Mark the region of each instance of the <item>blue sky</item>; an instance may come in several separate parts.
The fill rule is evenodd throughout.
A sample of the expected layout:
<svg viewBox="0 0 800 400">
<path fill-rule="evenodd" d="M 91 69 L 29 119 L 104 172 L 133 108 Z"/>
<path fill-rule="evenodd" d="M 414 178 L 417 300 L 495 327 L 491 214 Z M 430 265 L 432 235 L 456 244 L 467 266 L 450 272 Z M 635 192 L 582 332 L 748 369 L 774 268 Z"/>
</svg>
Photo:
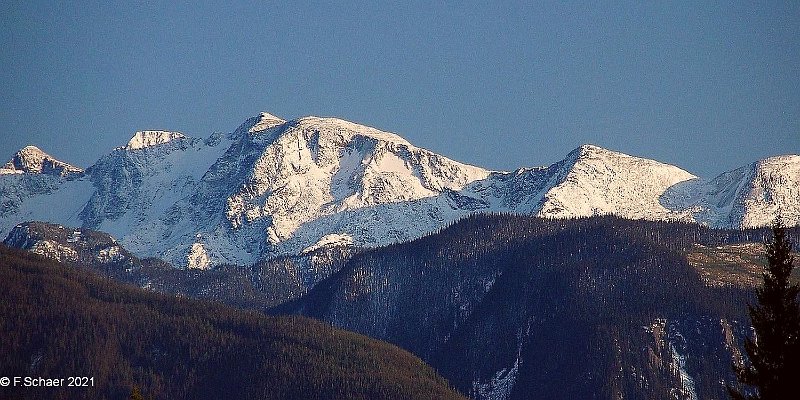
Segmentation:
<svg viewBox="0 0 800 400">
<path fill-rule="evenodd" d="M 706 178 L 761 158 L 800 151 L 800 2 L 669 2 L 661 5 L 648 2 L 450 2 L 432 5 L 427 2 L 204 2 L 144 4 L 129 2 L 65 2 L 10 1 L 0 15 L 0 63 L 0 159 L 6 160 L 19 148 L 34 143 L 59 158 L 84 167 L 128 140 L 137 129 L 169 129 L 204 138 L 214 131 L 229 132 L 248 117 L 264 110 L 288 119 L 307 115 L 334 116 L 401 134 L 411 142 L 461 161 L 499 170 L 553 163 L 584 142 L 681 166 Z"/>
</svg>

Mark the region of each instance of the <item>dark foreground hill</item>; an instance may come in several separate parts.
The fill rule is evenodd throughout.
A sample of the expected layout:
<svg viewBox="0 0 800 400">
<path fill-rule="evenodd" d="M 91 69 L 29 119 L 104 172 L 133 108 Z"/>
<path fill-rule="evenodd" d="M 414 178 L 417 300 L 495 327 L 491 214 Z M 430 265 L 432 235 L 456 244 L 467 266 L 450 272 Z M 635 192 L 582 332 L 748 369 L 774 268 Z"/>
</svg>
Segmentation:
<svg viewBox="0 0 800 400">
<path fill-rule="evenodd" d="M 18 250 L 0 245 L 0 371 L 0 375 L 10 377 L 64 378 L 63 384 L 69 384 L 68 377 L 92 377 L 92 387 L 26 388 L 21 384 L 0 388 L 0 398 L 109 399 L 127 398 L 135 385 L 147 397 L 159 399 L 344 398 L 461 398 L 435 371 L 417 358 L 394 346 L 301 317 L 268 317 L 256 312 L 236 310 L 219 304 L 164 296 L 128 286 Z"/>
<path fill-rule="evenodd" d="M 301 299 L 279 308 L 275 312 L 295 312 L 325 320 L 341 327 L 395 343 L 428 361 L 460 390 L 476 398 L 619 399 L 726 399 L 725 384 L 735 380 L 730 363 L 741 361 L 741 343 L 749 331 L 746 303 L 752 300 L 751 274 L 731 275 L 725 285 L 712 280 L 687 261 L 687 253 L 696 251 L 698 243 L 712 250 L 736 243 L 764 242 L 768 230 L 713 230 L 693 224 L 633 221 L 610 217 L 570 220 L 551 220 L 509 215 L 479 215 L 465 219 L 436 234 L 418 240 L 355 255 L 336 273 L 320 283 Z"/>
</svg>

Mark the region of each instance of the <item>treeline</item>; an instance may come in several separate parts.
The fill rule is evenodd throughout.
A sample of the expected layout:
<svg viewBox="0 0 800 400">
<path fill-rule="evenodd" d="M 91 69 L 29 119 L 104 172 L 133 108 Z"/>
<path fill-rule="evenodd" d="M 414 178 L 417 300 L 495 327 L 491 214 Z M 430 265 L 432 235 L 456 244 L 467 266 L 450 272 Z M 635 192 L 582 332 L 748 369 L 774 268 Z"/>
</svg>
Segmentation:
<svg viewBox="0 0 800 400">
<path fill-rule="evenodd" d="M 114 399 L 127 398 L 135 386 L 147 398 L 163 399 L 276 398 L 284 399 L 395 398 L 460 398 L 436 372 L 417 358 L 394 346 L 301 317 L 267 317 L 260 313 L 237 310 L 219 304 L 165 296 L 121 284 L 84 270 L 66 267 L 20 250 L 0 246 L 0 336 L 0 372 L 4 376 L 63 378 L 74 376 L 93 377 L 94 388 L 46 388 L 0 387 L 1 398 Z"/>
</svg>

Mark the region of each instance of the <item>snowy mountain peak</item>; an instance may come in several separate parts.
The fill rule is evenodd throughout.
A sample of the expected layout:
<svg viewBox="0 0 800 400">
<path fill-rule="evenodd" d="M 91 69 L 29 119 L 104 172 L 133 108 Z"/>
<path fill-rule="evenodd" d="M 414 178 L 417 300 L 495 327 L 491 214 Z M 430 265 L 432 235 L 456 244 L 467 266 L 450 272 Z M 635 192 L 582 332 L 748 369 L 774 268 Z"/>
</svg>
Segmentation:
<svg viewBox="0 0 800 400">
<path fill-rule="evenodd" d="M 469 183 L 487 177 L 488 171 L 459 163 L 412 145 L 397 135 L 335 118 L 305 117 L 290 121 L 278 128 L 253 136 L 242 150 L 228 154 L 234 158 L 223 164 L 242 165 L 238 160 L 247 159 L 247 167 L 241 183 L 225 201 L 225 217 L 236 232 L 251 232 L 250 236 L 267 234 L 264 251 L 279 253 L 299 252 L 330 234 L 353 236 L 355 245 L 371 245 L 409 239 L 433 229 L 438 225 L 407 227 L 407 222 L 396 221 L 395 226 L 374 222 L 375 214 L 384 208 L 399 207 L 408 202 L 434 198 L 449 190 L 460 190 Z M 373 223 L 355 224 L 357 218 L 370 219 Z M 393 218 L 387 211 L 376 218 Z M 351 214 L 346 220 L 340 217 L 345 213 Z"/>
<path fill-rule="evenodd" d="M 584 144 L 575 149 L 581 154 L 587 154 L 605 152 L 612 152 L 612 151 L 593 144 Z"/>
<path fill-rule="evenodd" d="M 538 215 L 546 217 L 568 217 L 612 214 L 634 219 L 670 219 L 671 211 L 659 203 L 659 196 L 675 184 L 697 177 L 677 167 L 646 159 L 631 156 L 592 145 L 582 145 L 567 156 L 566 162 L 557 173 L 559 182 L 546 193 L 542 207 Z"/>
<path fill-rule="evenodd" d="M 800 155 L 781 155 L 767 158 L 763 160 L 757 161 L 756 164 L 760 169 L 770 169 L 781 168 L 800 165 Z"/>
<path fill-rule="evenodd" d="M 682 180 L 692 179 L 697 177 L 678 167 L 649 159 L 633 156 L 627 154 L 590 144 L 584 144 L 569 153 L 566 159 L 574 159 L 579 163 L 603 163 L 618 168 L 625 166 L 634 166 L 638 168 L 644 168 L 641 172 L 645 173 L 652 172 L 653 169 L 673 175 Z"/>
<path fill-rule="evenodd" d="M 43 155 L 47 155 L 47 154 L 37 147 L 33 145 L 28 145 L 19 151 L 18 153 L 39 154 Z"/>
<path fill-rule="evenodd" d="M 396 134 L 337 118 L 329 117 L 308 116 L 292 121 L 294 126 L 302 129 L 315 131 L 322 135 L 335 136 L 342 138 L 351 139 L 357 136 L 369 138 L 400 145 L 413 146 L 413 145 L 400 136 Z"/>
<path fill-rule="evenodd" d="M 737 195 L 736 206 L 742 208 L 741 226 L 750 227 L 769 225 L 773 220 L 775 215 L 781 215 L 784 221 L 795 224 L 800 222 L 800 156 L 796 155 L 774 156 L 751 164 L 752 173 L 740 183 Z"/>
<path fill-rule="evenodd" d="M 710 181 L 697 179 L 674 186 L 661 197 L 669 208 L 676 210 L 683 210 L 691 220 L 714 227 L 750 227 L 769 226 L 779 214 L 789 226 L 800 224 L 800 155 L 785 155 L 764 159 L 719 175 Z"/>
<path fill-rule="evenodd" d="M 632 157 L 632 156 L 619 152 L 611 150 L 592 144 L 583 144 L 568 154 L 567 159 L 580 159 L 603 158 L 609 160 L 617 158 L 621 158 Z"/>
<path fill-rule="evenodd" d="M 159 145 L 175 140 L 185 139 L 187 137 L 180 132 L 176 132 L 157 130 L 148 130 L 144 131 L 137 131 L 124 148 L 128 150 L 136 150 Z"/>
<path fill-rule="evenodd" d="M 17 152 L 0 170 L 0 175 L 28 173 L 64 176 L 79 174 L 83 173 L 83 169 L 71 165 L 56 159 L 35 146 L 30 145 L 25 147 Z"/>
<path fill-rule="evenodd" d="M 286 121 L 278 117 L 266 112 L 262 112 L 256 117 L 257 119 L 256 123 L 248 130 L 249 133 L 253 133 L 263 131 L 270 128 L 280 125 L 286 122 Z"/>
<path fill-rule="evenodd" d="M 249 118 L 244 122 L 235 130 L 228 135 L 228 139 L 233 140 L 241 138 L 251 137 L 259 133 L 275 127 L 284 124 L 286 121 L 272 114 L 265 112 L 258 113 L 259 114 Z"/>
</svg>

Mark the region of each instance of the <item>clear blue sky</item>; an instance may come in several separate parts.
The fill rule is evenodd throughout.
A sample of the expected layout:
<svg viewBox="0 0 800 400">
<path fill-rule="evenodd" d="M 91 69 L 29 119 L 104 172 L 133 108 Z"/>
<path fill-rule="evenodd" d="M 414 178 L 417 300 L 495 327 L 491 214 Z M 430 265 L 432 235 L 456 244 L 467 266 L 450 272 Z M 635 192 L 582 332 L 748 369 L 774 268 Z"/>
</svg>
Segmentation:
<svg viewBox="0 0 800 400">
<path fill-rule="evenodd" d="M 308 115 L 334 116 L 402 134 L 411 142 L 461 161 L 498 170 L 553 163 L 584 142 L 677 165 L 705 178 L 771 155 L 800 153 L 800 2 L 746 2 L 674 1 L 663 4 L 576 2 L 451 2 L 432 6 L 429 1 L 270 3 L 187 2 L 140 5 L 129 2 L 65 2 L 61 4 L 13 0 L 4 4 L 0 19 L 0 159 L 5 160 L 25 144 L 36 144 L 61 159 L 86 167 L 140 129 L 169 129 L 204 138 L 214 131 L 229 132 L 248 117 L 264 110 L 288 119 Z"/>
</svg>

